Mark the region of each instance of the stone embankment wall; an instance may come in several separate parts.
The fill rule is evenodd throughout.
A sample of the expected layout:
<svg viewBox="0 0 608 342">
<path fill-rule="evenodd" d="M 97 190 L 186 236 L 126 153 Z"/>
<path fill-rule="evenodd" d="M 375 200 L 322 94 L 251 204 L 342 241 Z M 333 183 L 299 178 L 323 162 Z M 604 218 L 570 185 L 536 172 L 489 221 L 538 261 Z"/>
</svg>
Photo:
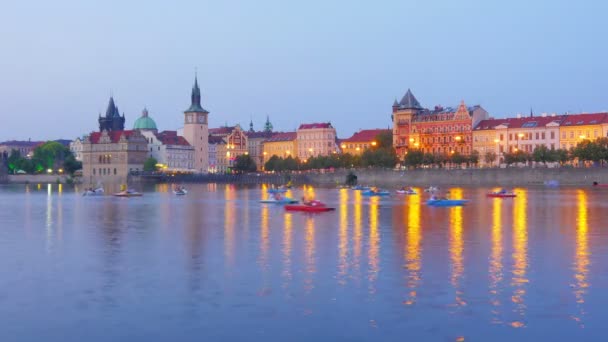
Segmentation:
<svg viewBox="0 0 608 342">
<path fill-rule="evenodd" d="M 7 175 L 7 183 L 21 183 L 23 184 L 28 183 L 35 184 L 42 183 L 40 184 L 53 183 L 57 183 L 58 178 L 62 184 L 68 183 L 69 176 L 49 175 Z"/>
<path fill-rule="evenodd" d="M 444 186 L 450 185 L 473 186 L 527 186 L 542 185 L 548 181 L 557 181 L 561 185 L 590 185 L 595 181 L 602 183 L 608 183 L 608 168 L 596 167 L 598 168 L 515 168 L 493 169 L 456 169 L 452 170 L 440 169 L 427 169 L 403 171 L 372 169 L 363 169 L 353 170 L 358 179 L 358 184 L 387 187 L 406 186 L 427 186 L 431 185 Z M 333 173 L 309 174 L 307 179 L 314 184 L 330 186 L 344 183 L 348 171 L 341 170 Z"/>
</svg>

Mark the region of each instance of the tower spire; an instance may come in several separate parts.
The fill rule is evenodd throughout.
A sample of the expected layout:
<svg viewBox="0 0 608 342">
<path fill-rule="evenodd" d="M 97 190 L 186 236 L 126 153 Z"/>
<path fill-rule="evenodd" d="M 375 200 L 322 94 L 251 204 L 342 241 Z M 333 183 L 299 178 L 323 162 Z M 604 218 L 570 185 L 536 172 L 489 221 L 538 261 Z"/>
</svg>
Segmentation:
<svg viewBox="0 0 608 342">
<path fill-rule="evenodd" d="M 201 105 L 201 96 L 200 89 L 198 83 L 197 77 L 197 73 L 195 70 L 195 77 L 194 84 L 192 88 L 191 97 L 191 104 L 190 108 L 185 111 L 187 112 L 195 112 L 208 113 Z"/>
</svg>

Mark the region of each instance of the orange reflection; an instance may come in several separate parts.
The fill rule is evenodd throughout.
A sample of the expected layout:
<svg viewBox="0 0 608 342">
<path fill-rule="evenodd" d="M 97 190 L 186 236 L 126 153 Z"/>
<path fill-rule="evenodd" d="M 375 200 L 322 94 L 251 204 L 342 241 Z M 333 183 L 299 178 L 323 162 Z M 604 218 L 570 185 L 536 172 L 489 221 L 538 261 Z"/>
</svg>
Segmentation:
<svg viewBox="0 0 608 342">
<path fill-rule="evenodd" d="M 466 303 L 462 298 L 462 290 L 460 287 L 460 281 L 464 272 L 463 255 L 463 238 L 462 234 L 463 226 L 463 207 L 452 207 L 450 210 L 450 230 L 449 249 L 451 262 L 452 266 L 451 283 L 455 289 L 455 297 L 456 305 L 461 306 L 466 305 Z M 453 199 L 462 198 L 462 189 L 455 189 L 450 192 Z"/>
<path fill-rule="evenodd" d="M 340 189 L 339 198 L 340 196 L 340 215 L 339 238 L 339 247 L 338 274 L 338 282 L 342 285 L 346 284 L 344 277 L 347 272 L 347 263 L 348 241 L 348 205 L 349 189 Z"/>
<path fill-rule="evenodd" d="M 584 315 L 585 313 L 581 305 L 585 303 L 585 295 L 589 286 L 587 278 L 588 277 L 590 260 L 589 259 L 590 253 L 588 245 L 588 217 L 587 196 L 586 192 L 582 190 L 577 190 L 577 225 L 576 236 L 575 273 L 574 277 L 577 281 L 573 285 L 575 298 L 580 310 L 580 316 Z M 580 322 L 581 317 L 575 317 L 576 320 Z"/>
<path fill-rule="evenodd" d="M 527 252 L 528 243 L 527 222 L 527 189 L 515 189 L 518 195 L 516 201 L 514 201 L 513 218 L 514 223 L 513 242 L 513 276 L 511 284 L 514 288 L 514 293 L 511 298 L 512 302 L 517 306 L 515 312 L 519 314 L 521 319 L 525 314 L 526 307 L 524 297 L 526 292 L 525 285 L 528 281 L 526 272 L 528 267 Z M 513 321 L 510 326 L 517 328 L 526 326 L 523 321 Z"/>
<path fill-rule="evenodd" d="M 314 273 L 316 272 L 315 257 L 315 230 L 314 221 L 312 217 L 308 217 L 306 220 L 305 237 L 305 250 L 306 268 L 306 272 L 308 276 L 305 282 L 305 289 L 307 293 L 311 291 L 314 287 L 313 280 Z"/>
<path fill-rule="evenodd" d="M 369 248 L 368 252 L 369 272 L 368 278 L 370 289 L 370 293 L 374 293 L 376 291 L 374 285 L 378 275 L 379 269 L 379 262 L 380 236 L 378 231 L 379 211 L 379 203 L 380 199 L 376 196 L 372 196 L 370 199 L 369 218 L 370 227 L 369 236 Z"/>
<path fill-rule="evenodd" d="M 416 289 L 420 281 L 421 259 L 421 249 L 420 245 L 422 239 L 420 226 L 421 218 L 420 220 L 421 200 L 420 196 L 410 196 L 408 199 L 408 210 L 407 223 L 403 226 L 407 226 L 407 242 L 405 260 L 406 268 L 409 272 L 407 284 L 408 289 L 410 290 L 408 298 L 403 304 L 410 305 L 415 303 L 417 295 Z M 414 190 L 419 191 L 419 189 Z"/>
<path fill-rule="evenodd" d="M 227 261 L 232 264 L 234 260 L 234 238 L 235 216 L 235 203 L 236 193 L 234 188 L 230 185 L 226 185 L 224 190 L 225 194 L 225 207 L 224 214 L 225 212 L 224 223 L 224 253 Z"/>
<path fill-rule="evenodd" d="M 359 271 L 360 260 L 361 252 L 362 228 L 362 198 L 361 191 L 355 191 L 354 194 L 355 199 L 354 204 L 354 235 L 353 239 L 354 247 L 354 266 L 357 271 Z"/>
<path fill-rule="evenodd" d="M 291 269 L 291 263 L 292 241 L 292 214 L 288 213 L 284 213 L 283 249 L 282 247 L 284 269 L 283 270 L 283 275 L 285 278 L 285 282 L 284 287 L 287 287 L 292 278 Z"/>
<path fill-rule="evenodd" d="M 490 301 L 494 309 L 492 310 L 493 318 L 493 323 L 500 323 L 501 321 L 496 317 L 499 313 L 498 309 L 501 305 L 499 297 L 499 286 L 503 278 L 503 248 L 501 220 L 502 220 L 502 206 L 503 200 L 499 198 L 493 198 L 492 222 L 491 241 L 492 241 L 490 263 L 489 271 L 490 279 L 490 293 L 491 297 Z"/>
<path fill-rule="evenodd" d="M 260 216 L 261 221 L 260 225 L 261 229 L 260 238 L 260 255 L 259 264 L 263 271 L 267 270 L 268 264 L 269 237 L 269 210 L 268 206 L 261 206 L 261 218 Z"/>
</svg>

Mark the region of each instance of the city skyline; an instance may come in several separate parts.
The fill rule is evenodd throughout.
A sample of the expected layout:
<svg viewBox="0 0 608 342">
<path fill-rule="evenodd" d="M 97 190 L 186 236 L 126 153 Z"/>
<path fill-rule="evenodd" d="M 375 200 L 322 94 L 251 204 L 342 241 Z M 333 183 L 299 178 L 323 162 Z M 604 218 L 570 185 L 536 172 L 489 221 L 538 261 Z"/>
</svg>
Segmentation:
<svg viewBox="0 0 608 342">
<path fill-rule="evenodd" d="M 278 131 L 294 130 L 301 123 L 330 121 L 343 139 L 360 129 L 390 127 L 391 103 L 411 88 L 423 107 L 456 106 L 463 99 L 467 105 L 481 105 L 495 118 L 529 113 L 531 107 L 535 113 L 598 112 L 608 108 L 603 92 L 608 85 L 608 66 L 601 60 L 607 49 L 594 38 L 607 33 L 600 17 L 608 5 L 591 0 L 573 5 L 554 1 L 525 2 L 515 1 L 500 6 L 479 1 L 441 2 L 430 4 L 387 2 L 366 7 L 360 4 L 309 2 L 301 5 L 273 2 L 230 4 L 182 2 L 178 7 L 109 1 L 103 5 L 61 1 L 51 4 L 41 3 L 33 14 L 28 4 L 10 3 L 0 18 L 0 30 L 7 33 L 0 70 L 5 78 L 0 87 L 3 123 L 0 140 L 21 140 L 72 139 L 95 130 L 98 113 L 103 113 L 111 94 L 115 99 L 129 129 L 146 106 L 161 130 L 183 126 L 183 110 L 187 109 L 194 72 L 197 68 L 203 104 L 209 111 L 210 128 L 239 123 L 246 130 L 251 118 L 259 131 L 268 115 Z"/>
</svg>

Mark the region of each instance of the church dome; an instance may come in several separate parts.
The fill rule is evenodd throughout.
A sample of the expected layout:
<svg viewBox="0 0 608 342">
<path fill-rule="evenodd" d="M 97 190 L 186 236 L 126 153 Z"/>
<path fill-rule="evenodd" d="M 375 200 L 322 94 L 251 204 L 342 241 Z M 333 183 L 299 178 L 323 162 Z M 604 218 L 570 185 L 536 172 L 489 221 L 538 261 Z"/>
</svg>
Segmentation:
<svg viewBox="0 0 608 342">
<path fill-rule="evenodd" d="M 134 124 L 133 129 L 146 130 L 157 130 L 157 128 L 156 124 L 154 120 L 148 116 L 148 112 L 145 108 L 142 113 L 142 116 L 137 119 Z"/>
</svg>

